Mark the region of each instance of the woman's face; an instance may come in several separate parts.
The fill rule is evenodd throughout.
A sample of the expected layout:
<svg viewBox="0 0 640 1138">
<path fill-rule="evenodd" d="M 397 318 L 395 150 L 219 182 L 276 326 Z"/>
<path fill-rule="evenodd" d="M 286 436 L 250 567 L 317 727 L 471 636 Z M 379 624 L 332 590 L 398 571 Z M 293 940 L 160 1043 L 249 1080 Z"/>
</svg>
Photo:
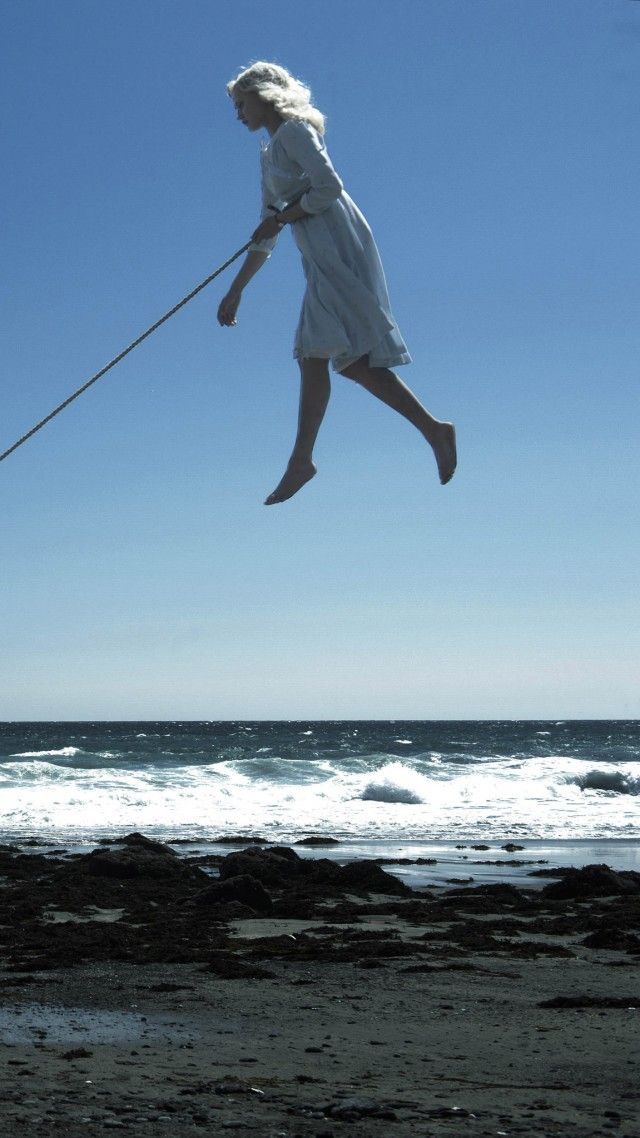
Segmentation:
<svg viewBox="0 0 640 1138">
<path fill-rule="evenodd" d="M 240 91 L 233 95 L 233 100 L 236 108 L 238 119 L 245 124 L 250 131 L 255 131 L 265 126 L 265 114 L 268 108 L 264 101 L 260 99 L 256 92 L 250 91 Z"/>
</svg>

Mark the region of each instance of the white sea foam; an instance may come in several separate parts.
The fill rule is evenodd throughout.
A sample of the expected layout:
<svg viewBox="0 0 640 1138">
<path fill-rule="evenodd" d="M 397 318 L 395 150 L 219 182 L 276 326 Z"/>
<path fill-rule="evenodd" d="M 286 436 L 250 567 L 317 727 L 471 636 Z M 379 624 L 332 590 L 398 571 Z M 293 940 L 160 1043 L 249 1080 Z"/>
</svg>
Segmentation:
<svg viewBox="0 0 640 1138">
<path fill-rule="evenodd" d="M 131 769 L 114 767 L 81 769 L 42 762 L 5 764 L 0 807 L 1 829 L 99 832 L 125 828 L 156 832 L 225 833 L 254 831 L 271 838 L 307 830 L 327 834 L 416 837 L 462 835 L 480 837 L 497 832 L 522 832 L 542 837 L 632 836 L 638 819 L 630 778 L 640 781 L 640 763 L 627 764 L 636 770 L 584 771 L 583 761 L 551 758 L 486 762 L 478 768 L 417 763 L 379 760 L 373 774 L 371 757 L 343 760 L 284 760 L 262 754 L 256 760 L 229 760 L 219 763 Z"/>
<path fill-rule="evenodd" d="M 355 838 L 487 838 L 498 833 L 537 837 L 629 837 L 637 833 L 637 806 L 640 784 L 637 729 L 589 728 L 577 734 L 571 726 L 543 737 L 550 724 L 517 727 L 482 725 L 449 728 L 394 724 L 275 725 L 241 724 L 209 732 L 184 725 L 82 726 L 83 734 L 34 728 L 23 733 L 12 729 L 0 771 L 0 831 L 99 834 L 124 828 L 173 835 L 255 832 L 275 840 L 309 831 Z"/>
<path fill-rule="evenodd" d="M 37 751 L 32 751 L 18 752 L 9 756 L 12 758 L 31 758 L 52 757 L 56 756 L 65 757 L 73 757 L 79 754 L 83 753 L 81 748 L 69 746 L 58 749 L 53 749 Z"/>
</svg>

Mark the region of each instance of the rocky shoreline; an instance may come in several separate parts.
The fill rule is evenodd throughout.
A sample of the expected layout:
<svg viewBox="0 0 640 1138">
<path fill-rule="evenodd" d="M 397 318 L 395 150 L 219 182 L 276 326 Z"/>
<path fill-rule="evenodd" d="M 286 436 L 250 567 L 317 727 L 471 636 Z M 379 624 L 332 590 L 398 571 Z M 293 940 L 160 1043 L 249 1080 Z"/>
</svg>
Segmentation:
<svg viewBox="0 0 640 1138">
<path fill-rule="evenodd" d="M 293 848 L 255 843 L 225 854 L 184 856 L 168 845 L 134 834 L 103 842 L 89 854 L 46 853 L 0 847 L 0 942 L 2 953 L 0 1122 L 25 1134 L 90 1138 L 121 1128 L 145 1135 L 238 1133 L 262 1138 L 404 1135 L 562 1134 L 582 1138 L 612 1133 L 638 1138 L 640 1128 L 634 1054 L 640 1005 L 640 874 L 599 865 L 534 871 L 537 887 L 491 884 L 412 889 L 375 859 L 344 863 L 324 857 L 303 857 Z"/>
</svg>

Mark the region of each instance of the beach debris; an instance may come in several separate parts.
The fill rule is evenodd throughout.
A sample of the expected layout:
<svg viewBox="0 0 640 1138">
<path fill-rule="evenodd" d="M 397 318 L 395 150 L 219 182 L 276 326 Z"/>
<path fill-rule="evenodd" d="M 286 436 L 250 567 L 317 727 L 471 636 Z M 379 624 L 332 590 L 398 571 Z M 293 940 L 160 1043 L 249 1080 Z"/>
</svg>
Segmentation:
<svg viewBox="0 0 640 1138">
<path fill-rule="evenodd" d="M 213 973 L 221 979 L 275 979 L 275 973 L 251 963 L 246 963 L 230 952 L 220 951 L 213 954 L 206 965 L 201 970 Z"/>
<path fill-rule="evenodd" d="M 463 1118 L 477 1118 L 478 1114 L 460 1106 L 455 1105 L 453 1106 L 443 1106 L 426 1110 L 425 1113 L 430 1118 L 452 1119 Z"/>
</svg>

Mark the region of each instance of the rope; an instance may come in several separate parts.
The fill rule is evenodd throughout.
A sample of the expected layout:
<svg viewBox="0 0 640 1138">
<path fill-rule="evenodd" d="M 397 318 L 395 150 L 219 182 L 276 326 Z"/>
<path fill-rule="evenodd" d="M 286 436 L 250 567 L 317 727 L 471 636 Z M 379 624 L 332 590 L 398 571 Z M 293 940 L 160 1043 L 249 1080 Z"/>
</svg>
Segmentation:
<svg viewBox="0 0 640 1138">
<path fill-rule="evenodd" d="M 190 301 L 250 247 L 253 242 L 249 241 L 225 262 L 198 285 L 181 300 L 73 393 L 0 455 L 0 462 L 6 458 L 95 383 L 105 374 L 170 318 Z"/>
</svg>

